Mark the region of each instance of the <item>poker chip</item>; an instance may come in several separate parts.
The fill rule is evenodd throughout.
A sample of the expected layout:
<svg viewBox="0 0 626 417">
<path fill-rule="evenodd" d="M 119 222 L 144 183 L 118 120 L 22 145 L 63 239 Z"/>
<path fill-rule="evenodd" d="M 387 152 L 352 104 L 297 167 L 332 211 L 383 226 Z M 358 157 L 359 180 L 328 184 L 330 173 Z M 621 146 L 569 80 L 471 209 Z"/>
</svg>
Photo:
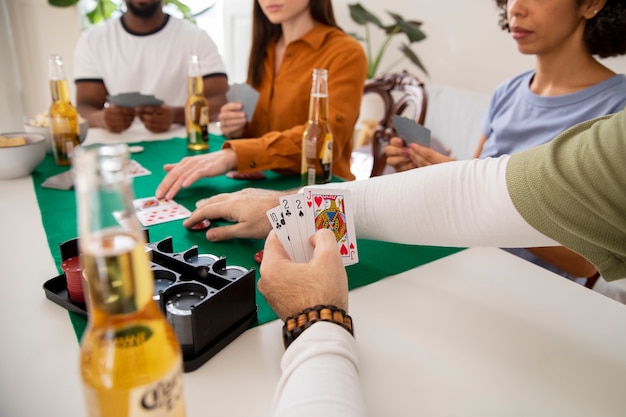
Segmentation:
<svg viewBox="0 0 626 417">
<path fill-rule="evenodd" d="M 132 145 L 134 146 L 129 146 L 129 152 L 133 154 L 138 153 L 140 153 L 144 151 L 144 147 L 139 145 Z"/>
<path fill-rule="evenodd" d="M 209 228 L 211 224 L 209 220 L 207 219 L 203 219 L 203 220 L 189 227 L 189 230 L 198 231 L 205 230 Z"/>
<path fill-rule="evenodd" d="M 85 302 L 83 288 L 82 270 L 80 260 L 80 256 L 75 256 L 64 260 L 61 265 L 61 267 L 65 274 L 68 294 L 70 299 L 75 302 L 83 303 Z"/>
<path fill-rule="evenodd" d="M 205 290 L 193 284 L 191 288 L 187 288 L 175 294 L 167 300 L 165 310 L 167 320 L 172 324 L 180 344 L 184 346 L 187 345 L 193 346 L 192 309 L 202 302 L 206 296 Z"/>
<path fill-rule="evenodd" d="M 263 250 L 259 250 L 261 251 L 256 252 L 254 256 L 254 260 L 259 264 L 261 264 L 263 257 Z"/>
</svg>

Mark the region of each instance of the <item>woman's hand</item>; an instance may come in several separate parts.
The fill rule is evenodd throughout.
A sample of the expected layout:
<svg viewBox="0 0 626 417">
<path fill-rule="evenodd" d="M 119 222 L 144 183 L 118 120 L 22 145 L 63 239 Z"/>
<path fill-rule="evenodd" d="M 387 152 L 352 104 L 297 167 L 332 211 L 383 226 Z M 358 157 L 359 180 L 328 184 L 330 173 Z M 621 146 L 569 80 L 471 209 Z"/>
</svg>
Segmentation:
<svg viewBox="0 0 626 417">
<path fill-rule="evenodd" d="M 164 170 L 168 172 L 157 188 L 155 195 L 158 198 L 173 199 L 180 189 L 191 185 L 200 178 L 221 175 L 236 168 L 237 164 L 237 157 L 235 151 L 230 148 L 206 154 L 183 158 L 179 163 L 164 165 Z"/>
<path fill-rule="evenodd" d="M 247 123 L 246 115 L 243 111 L 242 103 L 230 102 L 221 107 L 218 119 L 220 123 L 220 128 L 223 135 L 228 138 L 237 138 L 242 136 L 245 127 Z"/>
</svg>

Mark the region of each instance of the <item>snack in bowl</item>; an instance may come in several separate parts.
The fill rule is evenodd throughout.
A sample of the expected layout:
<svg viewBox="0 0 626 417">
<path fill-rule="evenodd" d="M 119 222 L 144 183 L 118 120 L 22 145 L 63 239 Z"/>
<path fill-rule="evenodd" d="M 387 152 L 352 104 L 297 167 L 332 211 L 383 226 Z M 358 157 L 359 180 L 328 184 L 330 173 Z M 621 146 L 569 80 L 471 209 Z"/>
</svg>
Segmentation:
<svg viewBox="0 0 626 417">
<path fill-rule="evenodd" d="M 0 180 L 15 179 L 30 175 L 44 159 L 46 152 L 46 140 L 42 135 L 25 132 L 13 132 L 9 133 L 0 133 Z"/>
<path fill-rule="evenodd" d="M 24 145 L 27 143 L 25 138 L 22 136 L 10 137 L 0 136 L 0 147 L 19 146 Z"/>
</svg>

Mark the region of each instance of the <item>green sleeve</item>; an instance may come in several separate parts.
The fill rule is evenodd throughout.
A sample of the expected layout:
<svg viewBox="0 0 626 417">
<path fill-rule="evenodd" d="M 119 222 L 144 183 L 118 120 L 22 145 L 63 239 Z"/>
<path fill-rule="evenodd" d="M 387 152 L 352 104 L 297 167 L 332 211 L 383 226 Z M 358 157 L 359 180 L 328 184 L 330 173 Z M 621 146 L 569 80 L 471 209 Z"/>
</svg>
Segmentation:
<svg viewBox="0 0 626 417">
<path fill-rule="evenodd" d="M 508 190 L 515 207 L 528 223 L 539 231 L 582 255 L 596 266 L 604 278 L 608 281 L 626 277 L 626 109 L 618 113 L 581 123 L 565 131 L 549 143 L 512 155 L 507 166 L 506 178 Z"/>
</svg>

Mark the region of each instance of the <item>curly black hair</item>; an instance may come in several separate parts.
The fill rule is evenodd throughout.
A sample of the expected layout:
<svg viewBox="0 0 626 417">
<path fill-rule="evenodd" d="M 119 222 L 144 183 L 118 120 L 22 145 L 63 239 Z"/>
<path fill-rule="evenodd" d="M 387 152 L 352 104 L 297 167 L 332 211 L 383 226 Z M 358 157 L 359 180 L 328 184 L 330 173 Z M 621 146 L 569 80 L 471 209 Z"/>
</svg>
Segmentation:
<svg viewBox="0 0 626 417">
<path fill-rule="evenodd" d="M 591 19 L 587 21 L 584 33 L 584 41 L 587 48 L 592 55 L 596 55 L 602 58 L 617 56 L 626 54 L 626 0 L 607 0 L 603 8 Z M 510 31 L 507 16 L 507 0 L 496 0 L 496 4 L 500 10 L 499 26 L 504 30 Z M 577 4 L 581 4 L 584 0 L 577 0 Z"/>
</svg>

